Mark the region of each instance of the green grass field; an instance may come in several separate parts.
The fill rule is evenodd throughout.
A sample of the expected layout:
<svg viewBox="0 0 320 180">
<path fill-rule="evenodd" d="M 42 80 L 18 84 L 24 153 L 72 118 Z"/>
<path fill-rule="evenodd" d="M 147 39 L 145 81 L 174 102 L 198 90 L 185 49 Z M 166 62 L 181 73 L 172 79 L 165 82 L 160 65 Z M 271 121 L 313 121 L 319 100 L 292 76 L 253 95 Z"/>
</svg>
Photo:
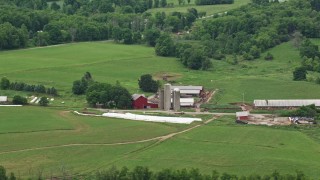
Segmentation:
<svg viewBox="0 0 320 180">
<path fill-rule="evenodd" d="M 172 125 L 129 121 L 104 118 L 97 118 L 81 117 L 58 110 L 52 110 L 51 114 L 60 114 L 60 120 L 68 122 L 73 126 L 73 130 L 50 130 L 48 125 L 48 132 L 32 132 L 4 134 L 0 134 L 0 154 L 1 164 L 22 177 L 36 177 L 41 170 L 46 177 L 62 175 L 64 173 L 71 174 L 88 173 L 116 166 L 120 167 L 125 166 L 132 168 L 138 165 L 147 166 L 154 170 L 169 168 L 179 169 L 184 168 L 198 168 L 205 173 L 209 173 L 214 170 L 242 175 L 255 174 L 271 174 L 275 169 L 283 173 L 293 173 L 297 170 L 301 170 L 310 177 L 318 177 L 319 173 L 316 167 L 320 167 L 319 140 L 314 138 L 303 131 L 298 131 L 293 128 L 275 128 L 259 126 L 245 126 L 233 124 L 233 117 L 227 116 L 221 118 L 201 127 L 177 136 L 155 146 L 153 141 L 132 144 L 107 146 L 100 143 L 109 143 L 141 140 L 176 131 L 186 127 L 182 125 Z M 99 143 L 95 145 L 59 146 L 72 143 Z M 43 108 L 29 107 L 22 111 L 32 111 L 40 113 Z M 29 124 L 37 123 L 37 118 L 29 119 Z M 27 149 L 26 151 L 15 152 L 13 151 Z M 49 148 L 42 147 L 56 146 Z M 34 130 L 38 130 L 37 126 Z"/>
<path fill-rule="evenodd" d="M 271 174 L 274 170 L 278 170 L 283 173 L 289 173 L 293 174 L 296 170 L 301 170 L 310 176 L 319 177 L 319 172 L 317 168 L 320 164 L 318 160 L 320 157 L 319 150 L 320 146 L 319 141 L 316 141 L 305 134 L 297 131 L 271 128 L 268 127 L 233 125 L 233 117 L 223 117 L 218 121 L 214 121 L 207 125 L 177 137 L 158 146 L 118 163 L 120 165 L 129 162 L 132 167 L 136 164 L 141 164 L 159 169 L 163 168 L 163 164 L 170 168 L 189 168 L 196 167 L 209 174 L 214 168 L 220 172 L 228 172 L 242 175 L 255 173 L 258 174 Z M 229 120 L 231 123 L 224 123 Z"/>
<path fill-rule="evenodd" d="M 137 141 L 152 138 L 179 131 L 190 126 L 140 122 L 103 118 L 82 117 L 69 113 L 66 109 L 85 106 L 85 97 L 71 95 L 72 82 L 80 78 L 87 71 L 91 72 L 94 79 L 101 82 L 114 83 L 118 81 L 133 93 L 139 92 L 137 81 L 140 76 L 145 73 L 150 73 L 158 76 L 165 73 L 176 75 L 176 84 L 195 85 L 202 85 L 207 89 L 219 89 L 219 98 L 211 100 L 221 105 L 242 101 L 242 94 L 245 93 L 245 101 L 251 104 L 254 99 L 283 98 L 319 98 L 320 86 L 312 82 L 292 82 L 292 70 L 300 64 L 300 59 L 298 51 L 292 47 L 290 42 L 282 44 L 270 50 L 276 59 L 272 61 L 266 61 L 262 58 L 251 62 L 241 60 L 238 65 L 231 65 L 225 61 L 213 60 L 213 68 L 208 71 L 195 71 L 184 68 L 176 58 L 155 57 L 154 49 L 149 47 L 135 45 L 129 46 L 105 42 L 89 42 L 49 47 L 0 52 L 0 77 L 6 76 L 12 81 L 20 81 L 32 84 L 40 83 L 49 86 L 55 86 L 61 94 L 50 106 L 63 106 L 56 108 L 44 108 L 32 106 L 12 108 L 0 107 L 0 164 L 23 177 L 34 177 L 42 168 L 46 175 L 52 174 L 57 175 L 67 171 L 71 173 L 91 172 L 95 170 L 107 168 L 113 165 L 132 167 L 138 165 L 145 165 L 157 170 L 168 167 L 179 168 L 185 168 L 196 167 L 207 173 L 214 169 L 219 171 L 240 174 L 260 173 L 265 174 L 269 173 L 276 169 L 284 173 L 292 173 L 298 169 L 315 178 L 320 176 L 316 168 L 320 166 L 319 161 L 320 137 L 318 128 L 308 128 L 300 130 L 292 128 L 274 128 L 254 126 L 241 126 L 233 125 L 233 117 L 224 117 L 209 124 L 156 145 L 151 141 L 133 144 L 109 146 L 104 144 Z M 29 93 L 1 90 L 0 95 L 34 95 Z M 314 40 L 315 43 L 320 44 L 320 40 Z M 314 73 L 315 78 L 320 74 Z M 65 104 L 60 103 L 65 100 Z"/>
<path fill-rule="evenodd" d="M 177 12 L 188 12 L 186 11 L 190 8 L 194 8 L 197 9 L 198 12 L 206 12 L 206 15 L 213 15 L 219 13 L 225 12 L 239 7 L 247 4 L 251 1 L 249 0 L 235 0 L 234 4 L 230 4 L 214 5 L 207 5 L 199 6 L 195 5 L 194 0 L 191 0 L 189 5 L 186 0 L 184 5 L 180 5 L 178 4 L 178 0 L 169 0 L 166 2 L 175 4 L 174 5 L 174 7 L 160 8 L 156 8 L 150 9 L 147 11 L 152 13 L 159 12 L 164 12 L 168 13 Z"/>
<path fill-rule="evenodd" d="M 59 46 L 11 51 L 0 52 L 0 77 L 6 76 L 12 81 L 20 81 L 32 84 L 36 84 L 41 83 L 48 87 L 53 86 L 57 88 L 61 96 L 57 98 L 52 104 L 53 105 L 72 107 L 82 107 L 86 105 L 84 97 L 73 96 L 71 92 L 72 82 L 82 77 L 85 72 L 89 71 L 93 76 L 94 80 L 114 84 L 117 80 L 132 93 L 139 93 L 138 82 L 139 77 L 143 74 L 148 73 L 159 76 L 166 73 L 176 75 L 176 84 L 195 85 L 202 85 L 207 89 L 220 89 L 221 93 L 221 98 L 212 100 L 221 104 L 225 104 L 235 102 L 241 102 L 243 92 L 245 95 L 245 101 L 251 104 L 254 99 L 265 99 L 272 98 L 276 99 L 289 98 L 318 98 L 319 94 L 320 86 L 312 82 L 298 82 L 292 81 L 292 70 L 299 65 L 301 61 L 297 50 L 293 48 L 290 42 L 282 44 L 270 50 L 275 58 L 273 61 L 266 61 L 262 59 L 266 53 L 262 54 L 262 58 L 251 62 L 245 61 L 241 62 L 237 65 L 231 65 L 224 61 L 213 60 L 213 68 L 208 71 L 196 71 L 187 69 L 182 66 L 176 58 L 166 58 L 156 56 L 153 48 L 144 46 L 132 45 L 131 46 L 116 44 L 109 42 L 91 42 L 86 43 L 68 44 Z M 12 96 L 15 94 L 30 95 L 33 94 L 1 90 L 0 94 Z M 312 76 L 320 76 L 316 72 Z M 320 43 L 316 39 L 315 43 Z M 63 100 L 65 104 L 60 104 Z"/>
</svg>

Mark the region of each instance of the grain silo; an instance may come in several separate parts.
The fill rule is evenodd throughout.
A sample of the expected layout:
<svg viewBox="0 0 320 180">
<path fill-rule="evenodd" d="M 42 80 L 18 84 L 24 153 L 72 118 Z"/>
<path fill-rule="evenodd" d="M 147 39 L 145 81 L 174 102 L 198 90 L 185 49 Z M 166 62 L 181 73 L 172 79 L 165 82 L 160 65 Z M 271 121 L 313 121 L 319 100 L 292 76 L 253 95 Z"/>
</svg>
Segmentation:
<svg viewBox="0 0 320 180">
<path fill-rule="evenodd" d="M 167 111 L 171 109 L 171 84 L 165 84 L 164 87 L 164 97 L 163 95 L 164 99 L 164 110 Z"/>
<path fill-rule="evenodd" d="M 179 111 L 180 109 L 180 90 L 177 88 L 175 88 L 173 92 L 173 107 L 174 111 Z"/>
</svg>

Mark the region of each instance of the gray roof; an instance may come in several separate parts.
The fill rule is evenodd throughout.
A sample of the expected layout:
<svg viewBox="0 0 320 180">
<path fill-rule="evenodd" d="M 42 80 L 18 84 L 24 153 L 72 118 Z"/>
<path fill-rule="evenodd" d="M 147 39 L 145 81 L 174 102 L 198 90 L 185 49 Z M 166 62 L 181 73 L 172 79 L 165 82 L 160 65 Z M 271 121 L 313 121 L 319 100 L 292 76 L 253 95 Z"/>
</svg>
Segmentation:
<svg viewBox="0 0 320 180">
<path fill-rule="evenodd" d="M 203 90 L 203 86 L 171 86 L 171 91 L 176 90 L 174 89 L 179 89 L 181 94 L 200 94 L 200 91 Z"/>
<path fill-rule="evenodd" d="M 236 112 L 236 117 L 249 116 L 249 112 L 247 111 L 244 111 L 240 112 Z"/>
<path fill-rule="evenodd" d="M 183 90 L 203 90 L 203 86 L 171 86 L 171 90 L 172 90 L 176 88 L 180 89 L 180 91 Z"/>
<path fill-rule="evenodd" d="M 294 99 L 292 100 L 254 100 L 254 106 L 257 107 L 297 107 L 304 106 L 308 105 L 315 104 L 315 106 L 320 106 L 320 99 Z"/>
<path fill-rule="evenodd" d="M 145 95 L 143 94 L 133 94 L 132 97 L 133 100 L 135 100 L 142 96 L 145 97 Z"/>
</svg>

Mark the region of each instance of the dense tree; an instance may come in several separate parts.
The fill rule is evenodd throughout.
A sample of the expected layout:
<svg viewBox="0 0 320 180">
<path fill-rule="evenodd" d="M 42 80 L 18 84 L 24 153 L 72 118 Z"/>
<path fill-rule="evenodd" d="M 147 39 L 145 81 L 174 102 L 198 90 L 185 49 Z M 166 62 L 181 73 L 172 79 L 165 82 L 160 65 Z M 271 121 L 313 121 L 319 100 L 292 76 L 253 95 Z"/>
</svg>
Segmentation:
<svg viewBox="0 0 320 180">
<path fill-rule="evenodd" d="M 9 79 L 8 79 L 5 77 L 4 76 L 1 80 L 0 85 L 0 89 L 6 90 L 10 88 L 10 83 Z"/>
<path fill-rule="evenodd" d="M 160 0 L 160 3 L 161 7 L 166 7 L 167 5 L 167 1 L 165 0 Z"/>
<path fill-rule="evenodd" d="M 175 53 L 175 45 L 171 37 L 170 38 L 170 34 L 164 33 L 157 39 L 156 47 L 155 45 L 155 51 L 158 56 L 173 56 Z"/>
<path fill-rule="evenodd" d="M 88 89 L 88 85 L 87 81 L 81 80 L 77 80 L 73 82 L 72 90 L 73 94 L 79 95 L 84 94 L 85 94 L 87 87 Z"/>
<path fill-rule="evenodd" d="M 6 169 L 2 166 L 0 164 L 0 180 L 7 180 L 6 171 Z"/>
<path fill-rule="evenodd" d="M 158 8 L 160 3 L 160 0 L 154 0 L 154 8 Z"/>
<path fill-rule="evenodd" d="M 320 55 L 318 46 L 314 44 L 308 39 L 307 39 L 301 44 L 300 51 L 300 55 L 301 57 L 305 57 L 314 59 L 316 57 Z"/>
<path fill-rule="evenodd" d="M 93 83 L 93 79 L 91 74 L 90 72 L 86 72 L 81 79 L 82 80 L 77 80 L 73 82 L 72 90 L 73 94 L 79 95 L 84 94 L 85 94 L 87 89 L 89 85 L 89 84 Z"/>
<path fill-rule="evenodd" d="M 298 81 L 306 80 L 306 77 L 307 71 L 305 67 L 297 67 L 293 72 L 293 80 Z"/>
<path fill-rule="evenodd" d="M 51 7 L 50 8 L 55 11 L 60 10 L 61 6 L 60 8 L 60 4 L 59 6 L 56 2 L 52 2 Z"/>
<path fill-rule="evenodd" d="M 105 107 L 110 108 L 120 108 L 122 109 L 131 108 L 132 104 L 131 96 L 127 89 L 119 85 L 112 86 L 112 85 L 104 83 L 100 83 L 96 82 L 90 85 L 86 93 L 86 97 L 87 101 L 91 106 L 95 106 L 97 104 L 102 104 L 104 108 Z"/>
<path fill-rule="evenodd" d="M 13 98 L 12 103 L 18 105 L 24 105 L 28 104 L 27 99 L 27 98 L 17 95 L 16 94 Z"/>
<path fill-rule="evenodd" d="M 157 92 L 159 87 L 159 82 L 152 79 L 152 76 L 149 74 L 146 74 L 142 75 L 138 81 L 139 88 L 143 91 L 146 92 Z"/>
<path fill-rule="evenodd" d="M 47 98 L 48 97 L 41 97 L 39 102 L 40 106 L 48 106 L 49 102 Z"/>
<path fill-rule="evenodd" d="M 196 0 L 195 3 L 197 5 L 207 5 L 222 4 L 230 4 L 234 3 L 234 0 Z"/>
<path fill-rule="evenodd" d="M 152 29 L 148 29 L 145 31 L 144 38 L 148 45 L 153 46 L 153 48 L 156 44 L 156 40 L 160 37 L 160 30 L 153 28 Z"/>
<path fill-rule="evenodd" d="M 206 55 L 204 47 L 193 46 L 193 47 L 185 49 L 180 59 L 185 66 L 191 69 L 198 70 L 200 69 L 205 70 L 209 69 L 212 65 L 211 61 L 210 61 Z"/>
</svg>

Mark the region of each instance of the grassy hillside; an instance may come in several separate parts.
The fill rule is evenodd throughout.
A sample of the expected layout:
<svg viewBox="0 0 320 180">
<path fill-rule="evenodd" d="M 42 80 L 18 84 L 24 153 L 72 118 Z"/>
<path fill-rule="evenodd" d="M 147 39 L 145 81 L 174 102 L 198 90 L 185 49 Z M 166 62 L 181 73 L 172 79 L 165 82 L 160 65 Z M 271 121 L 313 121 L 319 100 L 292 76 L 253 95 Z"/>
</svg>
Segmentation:
<svg viewBox="0 0 320 180">
<path fill-rule="evenodd" d="M 165 73 L 174 75 L 174 78 L 177 84 L 194 85 L 202 85 L 209 89 L 220 89 L 220 94 L 218 99 L 212 99 L 220 104 L 224 104 L 242 101 L 242 94 L 245 93 L 245 101 L 250 103 L 255 99 L 264 99 L 273 98 L 277 99 L 286 98 L 319 98 L 318 94 L 320 86 L 312 82 L 298 82 L 292 81 L 292 72 L 295 67 L 299 66 L 300 62 L 299 51 L 291 46 L 291 42 L 284 43 L 270 50 L 274 57 L 274 61 L 265 61 L 263 58 L 266 53 L 262 54 L 262 58 L 254 61 L 240 61 L 238 65 L 232 65 L 224 61 L 220 61 L 214 60 L 212 69 L 208 71 L 195 71 L 184 68 L 176 58 L 166 58 L 156 56 L 153 48 L 135 45 L 128 46 L 106 42 L 94 42 L 90 43 L 83 43 L 71 44 L 40 48 L 1 52 L 0 55 L 0 77 L 6 76 L 12 81 L 20 81 L 32 84 L 42 84 L 56 87 L 62 96 L 58 97 L 53 103 L 55 105 L 62 105 L 61 102 L 64 101 L 66 106 L 76 106 L 81 107 L 85 106 L 85 101 L 84 97 L 72 96 L 71 89 L 73 81 L 81 78 L 85 72 L 90 71 L 96 81 L 105 82 L 113 84 L 118 81 L 133 93 L 140 92 L 137 81 L 142 74 L 149 73 L 155 75 L 158 79 Z M 29 93 L 25 93 L 1 90 L 0 94 L 13 96 L 14 94 L 33 95 Z M 318 39 L 314 41 L 318 44 Z M 313 74 L 313 76 L 318 76 L 318 74 Z"/>
</svg>

